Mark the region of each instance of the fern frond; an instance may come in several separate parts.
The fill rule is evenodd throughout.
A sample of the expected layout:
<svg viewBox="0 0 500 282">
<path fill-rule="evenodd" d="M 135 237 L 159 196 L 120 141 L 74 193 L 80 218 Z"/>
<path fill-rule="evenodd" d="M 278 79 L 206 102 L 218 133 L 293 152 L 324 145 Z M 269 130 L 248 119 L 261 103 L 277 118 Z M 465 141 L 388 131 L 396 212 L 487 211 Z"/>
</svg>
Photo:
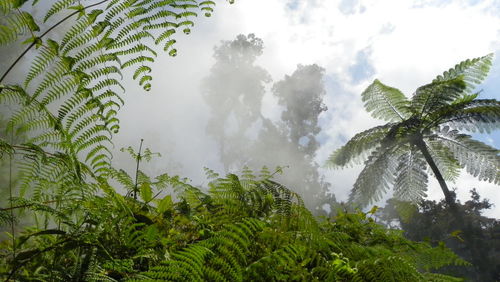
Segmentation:
<svg viewBox="0 0 500 282">
<path fill-rule="evenodd" d="M 122 68 L 126 68 L 136 64 L 141 64 L 141 65 L 146 62 L 150 62 L 150 63 L 154 62 L 154 59 L 152 57 L 142 56 L 138 56 L 127 61 L 122 64 Z"/>
<path fill-rule="evenodd" d="M 492 53 L 485 56 L 472 59 L 468 59 L 459 63 L 455 67 L 450 69 L 446 71 L 441 75 L 437 76 L 433 81 L 433 83 L 437 82 L 441 82 L 451 80 L 462 77 L 466 85 L 464 91 L 469 94 L 474 88 L 484 80 L 488 73 L 492 64 L 493 54 Z"/>
<path fill-rule="evenodd" d="M 38 31 L 39 29 L 34 20 L 31 14 L 27 12 L 20 12 L 14 11 L 2 17 L 2 24 L 0 24 L 0 46 L 9 44 L 17 40 L 22 36 L 23 36 L 31 31 Z"/>
<path fill-rule="evenodd" d="M 357 274 L 358 278 L 353 280 L 366 281 L 422 281 L 423 277 L 421 273 L 418 272 L 416 268 L 401 257 L 392 256 L 366 260 L 357 263 L 356 267 L 358 270 Z"/>
<path fill-rule="evenodd" d="M 464 279 L 451 276 L 438 273 L 433 273 L 425 272 L 427 273 L 423 273 L 423 278 L 424 276 L 425 281 L 438 282 L 462 282 L 465 280 Z"/>
<path fill-rule="evenodd" d="M 428 147 L 429 152 L 443 177 L 447 181 L 455 181 L 458 176 L 460 175 L 461 167 L 459 163 L 453 156 L 453 154 L 448 147 L 444 146 L 437 140 L 426 140 Z"/>
<path fill-rule="evenodd" d="M 372 117 L 377 118 L 391 122 L 402 121 L 409 117 L 411 114 L 409 107 L 410 103 L 403 93 L 399 90 L 382 84 L 379 80 L 375 80 L 362 94 L 362 99 L 366 111 L 370 113 Z"/>
<path fill-rule="evenodd" d="M 481 180 L 500 184 L 500 158 L 498 150 L 479 141 L 473 140 L 470 135 L 460 134 L 455 130 L 450 130 L 446 127 L 442 128 L 436 136 L 428 139 L 433 140 L 438 140 L 452 151 L 455 158 L 464 168 L 465 166 L 467 172 Z"/>
<path fill-rule="evenodd" d="M 64 35 L 60 43 L 60 50 L 64 50 L 66 45 L 70 42 L 75 39 L 80 35 L 89 27 L 89 23 L 87 20 L 81 19 L 76 22 L 76 23 L 72 25 L 69 29 Z"/>
<path fill-rule="evenodd" d="M 417 247 L 419 248 L 418 255 L 414 256 L 416 265 L 421 269 L 423 269 L 426 271 L 435 270 L 445 266 L 455 265 L 456 266 L 471 266 L 471 264 L 466 261 L 453 252 L 451 249 L 447 248 L 443 242 L 440 242 L 437 247 L 432 248 L 425 244 L 421 243 L 421 246 Z"/>
<path fill-rule="evenodd" d="M 44 18 L 44 22 L 45 22 L 54 15 L 69 7 L 74 4 L 75 1 L 73 0 L 58 0 L 52 5 L 46 14 Z"/>
<path fill-rule="evenodd" d="M 500 129 L 500 101 L 487 99 L 477 99 L 466 103 L 458 109 L 454 108 L 447 113 L 439 116 L 439 125 L 448 126 L 453 129 L 464 130 L 471 132 L 479 132 L 483 133 L 485 132 L 489 133 L 494 130 Z"/>
<path fill-rule="evenodd" d="M 416 148 L 410 147 L 406 152 L 401 155 L 397 161 L 398 165 L 396 169 L 397 175 L 394 185 L 394 198 L 404 201 L 417 202 L 426 197 L 426 193 L 428 180 L 427 171 L 426 173 L 427 165 L 422 154 Z"/>
<path fill-rule="evenodd" d="M 37 57 L 34 59 L 32 64 L 29 70 L 25 80 L 24 85 L 26 87 L 29 85 L 32 80 L 40 75 L 55 61 L 57 57 L 57 53 L 52 50 L 53 49 L 42 47 Z"/>
<path fill-rule="evenodd" d="M 467 85 L 464 81 L 462 75 L 449 80 L 438 81 L 419 87 L 413 96 L 411 102 L 412 111 L 420 117 L 425 116 L 440 108 L 448 105 L 462 96 Z"/>
<path fill-rule="evenodd" d="M 141 31 L 130 35 L 126 37 L 120 41 L 114 41 L 108 49 L 116 49 L 125 47 L 142 40 L 149 39 L 147 38 L 154 40 L 154 38 L 149 32 L 145 31 Z"/>
<path fill-rule="evenodd" d="M 177 280 L 195 281 L 212 280 L 217 279 L 221 281 L 243 281 L 243 267 L 246 266 L 246 258 L 249 253 L 249 247 L 256 233 L 262 230 L 264 223 L 256 219 L 248 218 L 239 223 L 227 225 L 225 229 L 214 234 L 211 238 L 195 243 L 180 251 L 171 254 L 170 259 L 163 262 L 161 266 L 157 266 L 142 274 L 152 279 L 159 280 Z"/>
<path fill-rule="evenodd" d="M 357 134 L 352 138 L 342 147 L 336 150 L 329 158 L 326 165 L 334 168 L 339 167 L 343 167 L 351 163 L 358 164 L 365 158 L 364 154 L 368 153 L 381 143 L 394 124 L 390 123 L 385 125 L 375 127 Z"/>
<path fill-rule="evenodd" d="M 381 199 L 385 193 L 389 190 L 394 182 L 394 177 L 396 170 L 396 160 L 398 157 L 396 150 L 392 147 L 386 148 L 380 147 L 373 152 L 365 163 L 365 166 L 359 175 L 352 189 L 349 197 L 349 201 L 359 204 L 363 207 Z"/>
</svg>

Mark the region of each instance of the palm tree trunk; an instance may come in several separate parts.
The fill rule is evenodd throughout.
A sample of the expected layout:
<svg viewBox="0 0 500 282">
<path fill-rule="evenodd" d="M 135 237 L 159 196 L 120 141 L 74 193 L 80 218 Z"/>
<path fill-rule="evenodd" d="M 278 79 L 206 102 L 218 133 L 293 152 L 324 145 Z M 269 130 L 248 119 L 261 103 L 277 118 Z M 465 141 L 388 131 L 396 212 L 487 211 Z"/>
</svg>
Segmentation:
<svg viewBox="0 0 500 282">
<path fill-rule="evenodd" d="M 432 157 L 429 152 L 425 143 L 422 138 L 418 138 L 414 143 L 417 147 L 423 154 L 426 161 L 431 168 L 444 194 L 445 198 L 446 201 L 449 207 L 456 210 L 456 206 L 455 199 L 452 195 L 442 175 Z"/>
</svg>

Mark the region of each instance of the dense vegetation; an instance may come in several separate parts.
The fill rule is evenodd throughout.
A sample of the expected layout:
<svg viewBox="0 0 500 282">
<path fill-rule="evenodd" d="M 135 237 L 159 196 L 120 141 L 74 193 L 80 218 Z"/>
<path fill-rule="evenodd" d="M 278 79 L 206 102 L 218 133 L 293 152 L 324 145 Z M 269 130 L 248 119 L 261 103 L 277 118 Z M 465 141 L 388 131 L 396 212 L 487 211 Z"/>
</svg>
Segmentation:
<svg viewBox="0 0 500 282">
<path fill-rule="evenodd" d="M 28 3 L 37 8 L 42 1 L 8 0 L 0 2 L 0 45 L 24 50 L 6 69 L 0 80 L 0 101 L 3 117 L 0 147 L 2 176 L 2 194 L 8 194 L 0 209 L 0 225 L 7 236 L 2 238 L 0 253 L 0 277 L 7 281 L 118 281 L 122 280 L 225 281 L 455 281 L 460 279 L 430 272 L 446 265 L 470 265 L 441 244 L 434 247 L 425 242 L 414 242 L 404 238 L 400 232 L 385 228 L 375 222 L 376 207 L 369 212 L 339 212 L 335 217 L 317 218 L 310 213 L 299 195 L 272 179 L 277 172 L 264 168 L 257 175 L 245 168 L 239 176 L 232 174 L 222 177 L 207 169 L 208 187 L 194 187 L 179 177 L 166 174 L 150 177 L 139 168 L 156 155 L 148 149 L 124 149 L 138 166 L 133 175 L 111 166 L 111 138 L 119 129 L 118 110 L 125 101 L 121 96 L 123 76 L 131 74 L 146 91 L 151 89 L 151 67 L 159 45 L 172 56 L 176 55 L 174 34 L 181 29 L 187 35 L 194 23 L 191 19 L 201 12 L 208 16 L 213 12 L 214 2 L 190 0 L 124 0 L 83 1 L 63 0 L 53 1 L 41 19 L 34 16 Z M 21 59 L 29 60 L 29 69 L 21 80 L 12 75 Z M 289 113 L 284 121 L 295 122 L 293 113 Z M 278 85 L 275 92 L 287 91 Z M 48 38 L 55 29 L 59 35 Z"/>
<path fill-rule="evenodd" d="M 498 281 L 500 277 L 500 220 L 486 217 L 481 214 L 484 210 L 491 208 L 492 204 L 486 199 L 481 199 L 476 189 L 471 189 L 471 199 L 463 203 L 456 203 L 462 220 L 458 222 L 450 220 L 454 216 L 444 200 L 438 202 L 427 200 L 423 201 L 419 207 L 415 207 L 410 217 L 404 217 L 397 210 L 398 201 L 392 198 L 377 217 L 388 227 L 399 227 L 404 230 L 405 238 L 416 241 L 427 241 L 433 245 L 437 245 L 442 242 L 460 256 L 471 263 L 473 267 L 457 267 L 449 266 L 438 271 L 467 278 L 473 281 Z"/>
</svg>

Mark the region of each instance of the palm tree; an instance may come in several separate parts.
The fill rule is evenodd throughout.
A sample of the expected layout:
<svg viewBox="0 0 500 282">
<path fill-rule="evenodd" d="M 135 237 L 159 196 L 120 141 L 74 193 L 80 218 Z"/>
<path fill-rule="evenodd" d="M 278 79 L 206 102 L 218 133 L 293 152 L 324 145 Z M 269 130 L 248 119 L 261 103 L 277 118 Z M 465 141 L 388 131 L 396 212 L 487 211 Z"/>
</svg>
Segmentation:
<svg viewBox="0 0 500 282">
<path fill-rule="evenodd" d="M 428 166 L 437 179 L 444 194 L 446 202 L 453 208 L 455 201 L 446 183 L 455 179 L 464 167 L 468 173 L 482 180 L 500 184 L 500 159 L 498 150 L 459 132 L 463 130 L 470 132 L 490 132 L 500 127 L 500 102 L 493 99 L 476 99 L 479 93 L 472 92 L 476 85 L 482 82 L 487 75 L 491 65 L 493 53 L 486 56 L 464 61 L 437 77 L 429 84 L 419 87 L 410 100 L 398 89 L 387 86 L 376 80 L 362 93 L 365 108 L 373 117 L 387 121 L 387 124 L 375 127 L 357 134 L 342 147 L 336 150 L 330 157 L 327 164 L 334 168 L 342 167 L 365 160 L 364 168 L 358 177 L 350 194 L 349 201 L 365 206 L 379 199 L 393 186 L 395 198 L 416 203 L 426 196 L 428 180 Z"/>
</svg>

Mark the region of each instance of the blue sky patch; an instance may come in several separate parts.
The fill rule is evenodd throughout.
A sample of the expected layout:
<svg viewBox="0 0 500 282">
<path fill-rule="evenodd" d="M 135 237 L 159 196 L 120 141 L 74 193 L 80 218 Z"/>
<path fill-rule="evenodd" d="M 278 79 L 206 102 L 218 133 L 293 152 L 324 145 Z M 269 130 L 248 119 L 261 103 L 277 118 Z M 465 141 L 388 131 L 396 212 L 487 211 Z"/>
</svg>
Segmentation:
<svg viewBox="0 0 500 282">
<path fill-rule="evenodd" d="M 351 76 L 351 81 L 356 84 L 361 82 L 366 79 L 370 78 L 375 72 L 375 70 L 371 64 L 369 60 L 371 53 L 372 52 L 370 48 L 365 48 L 356 54 L 355 62 L 348 70 Z"/>
</svg>

